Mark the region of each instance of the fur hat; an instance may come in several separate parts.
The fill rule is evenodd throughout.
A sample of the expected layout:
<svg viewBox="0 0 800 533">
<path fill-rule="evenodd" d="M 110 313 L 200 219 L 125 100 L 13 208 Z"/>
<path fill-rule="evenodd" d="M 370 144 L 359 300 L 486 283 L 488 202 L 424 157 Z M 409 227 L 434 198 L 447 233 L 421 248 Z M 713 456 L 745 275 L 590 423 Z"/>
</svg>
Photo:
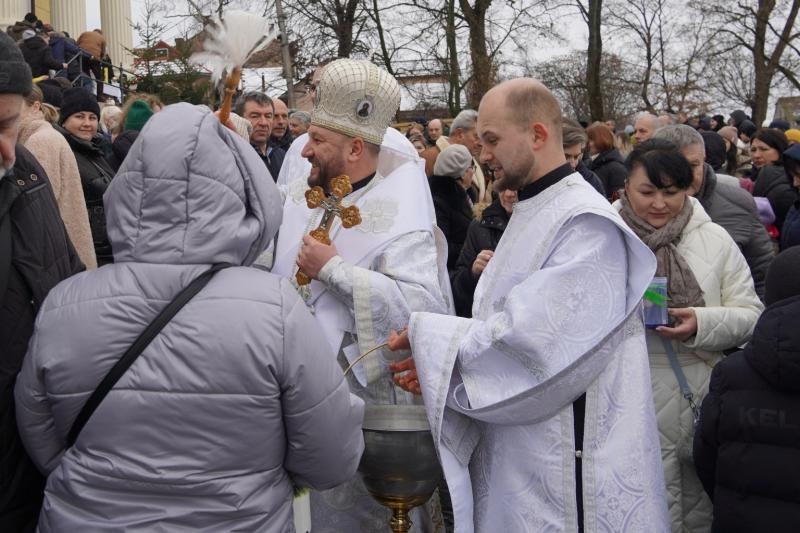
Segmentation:
<svg viewBox="0 0 800 533">
<path fill-rule="evenodd" d="M 123 127 L 123 131 L 132 130 L 141 131 L 148 119 L 154 114 L 152 109 L 146 101 L 140 99 L 133 102 L 127 112 L 127 115 Z"/>
<path fill-rule="evenodd" d="M 366 60 L 339 59 L 327 65 L 317 84 L 314 108 L 310 123 L 352 137 L 359 137 L 370 143 L 381 145 L 386 129 L 394 118 L 400 104 L 400 88 L 398 83 L 389 73 Z"/>
<path fill-rule="evenodd" d="M 768 270 L 765 281 L 765 291 L 764 300 L 766 305 L 769 306 L 781 300 L 795 296 L 800 294 L 800 276 L 796 275 L 800 268 L 800 246 L 793 246 L 783 251 L 774 258 Z"/>
<path fill-rule="evenodd" d="M 59 125 L 63 125 L 64 121 L 72 115 L 81 112 L 93 112 L 99 119 L 100 113 L 99 105 L 94 95 L 81 88 L 73 88 L 63 92 L 62 105 L 60 111 Z"/>
<path fill-rule="evenodd" d="M 460 178 L 472 164 L 473 160 L 472 156 L 468 149 L 464 146 L 459 144 L 452 144 L 446 148 L 437 156 L 434 167 L 434 175 Z"/>
<path fill-rule="evenodd" d="M 18 94 L 26 97 L 30 92 L 32 88 L 32 74 L 29 66 L 25 61 L 18 45 L 4 32 L 0 32 L 0 94 Z"/>
</svg>

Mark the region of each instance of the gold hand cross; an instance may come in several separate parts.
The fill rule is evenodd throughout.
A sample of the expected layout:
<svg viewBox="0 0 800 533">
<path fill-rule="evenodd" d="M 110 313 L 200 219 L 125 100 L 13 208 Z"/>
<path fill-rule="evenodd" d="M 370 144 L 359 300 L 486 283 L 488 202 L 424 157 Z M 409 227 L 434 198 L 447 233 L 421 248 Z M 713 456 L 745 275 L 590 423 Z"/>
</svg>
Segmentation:
<svg viewBox="0 0 800 533">
<path fill-rule="evenodd" d="M 332 179 L 330 184 L 331 192 L 326 198 L 324 190 L 320 186 L 316 186 L 306 191 L 305 196 L 307 205 L 311 210 L 321 206 L 325 211 L 319 226 L 308 234 L 314 239 L 327 245 L 331 244 L 329 232 L 336 216 L 340 217 L 343 228 L 349 228 L 361 223 L 360 213 L 357 206 L 342 207 L 341 200 L 353 190 L 348 176 L 342 175 Z M 297 270 L 296 279 L 299 286 L 310 284 L 311 278 L 301 270 Z"/>
</svg>

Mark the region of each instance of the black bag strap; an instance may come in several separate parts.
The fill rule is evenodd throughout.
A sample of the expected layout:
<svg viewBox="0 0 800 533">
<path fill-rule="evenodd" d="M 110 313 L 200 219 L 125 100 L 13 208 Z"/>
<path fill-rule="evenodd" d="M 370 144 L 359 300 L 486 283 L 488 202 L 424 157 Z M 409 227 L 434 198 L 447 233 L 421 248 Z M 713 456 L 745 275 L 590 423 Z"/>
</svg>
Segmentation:
<svg viewBox="0 0 800 533">
<path fill-rule="evenodd" d="M 208 270 L 202 273 L 177 294 L 174 299 L 161 310 L 112 368 L 97 387 L 84 405 L 74 422 L 67 436 L 67 447 L 71 447 L 75 442 L 84 426 L 107 394 L 138 357 L 151 342 L 172 319 L 210 280 L 217 272 L 232 265 L 230 264 L 216 264 Z"/>
</svg>

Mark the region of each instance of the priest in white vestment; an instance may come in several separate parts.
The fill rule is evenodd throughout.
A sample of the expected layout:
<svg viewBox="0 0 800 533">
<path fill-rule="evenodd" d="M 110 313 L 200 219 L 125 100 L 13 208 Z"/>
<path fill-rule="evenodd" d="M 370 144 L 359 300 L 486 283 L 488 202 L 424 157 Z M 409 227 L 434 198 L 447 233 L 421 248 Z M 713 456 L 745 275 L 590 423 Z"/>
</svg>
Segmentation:
<svg viewBox="0 0 800 533">
<path fill-rule="evenodd" d="M 483 146 L 481 159 L 495 174 L 496 189 L 519 189 L 519 199 L 507 228 L 476 288 L 472 320 L 423 312 L 412 314 L 407 333 L 392 338 L 392 347 L 412 346 L 413 358 L 392 366 L 399 385 L 422 394 L 451 495 L 457 532 L 562 532 L 669 532 L 657 429 L 651 398 L 649 371 L 640 301 L 654 274 L 656 259 L 606 202 L 566 163 L 561 146 L 561 110 L 550 92 L 537 81 L 523 78 L 499 84 L 485 95 L 479 109 L 478 129 Z"/>
<path fill-rule="evenodd" d="M 412 311 L 450 312 L 452 308 L 445 266 L 444 242 L 438 242 L 430 193 L 416 153 L 407 155 L 400 150 L 385 151 L 381 146 L 387 127 L 399 107 L 400 89 L 393 77 L 369 62 L 341 59 L 327 65 L 319 80 L 308 138 L 301 155 L 312 163 L 308 180 L 286 179 L 284 215 L 274 253 L 274 272 L 294 279 L 299 268 L 313 279 L 309 286 L 297 287 L 316 316 L 333 354 L 344 368 L 360 354 L 386 341 L 389 331 L 406 325 Z M 316 532 L 371 532 L 387 530 L 390 511 L 370 498 L 358 476 L 346 484 L 311 496 L 312 531 Z M 354 190 L 342 199 L 342 205 L 359 207 L 362 223 L 346 230 L 336 218 L 330 231 L 331 245 L 322 244 L 307 235 L 321 220 L 324 208 L 308 209 L 304 195 L 310 185 L 320 185 L 328 192 L 330 180 L 340 175 L 349 175 Z M 370 404 L 411 404 L 420 399 L 394 385 L 385 355 L 392 355 L 388 350 L 372 354 L 356 366 L 348 378 L 352 391 Z M 431 531 L 430 522 L 417 516 L 415 531 Z"/>
</svg>

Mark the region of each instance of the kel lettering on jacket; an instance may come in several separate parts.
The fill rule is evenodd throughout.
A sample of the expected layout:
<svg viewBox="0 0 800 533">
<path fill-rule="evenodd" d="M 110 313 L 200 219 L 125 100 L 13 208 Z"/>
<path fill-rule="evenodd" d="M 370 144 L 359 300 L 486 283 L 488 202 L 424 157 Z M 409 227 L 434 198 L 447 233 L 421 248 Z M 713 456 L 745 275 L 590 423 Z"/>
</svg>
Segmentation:
<svg viewBox="0 0 800 533">
<path fill-rule="evenodd" d="M 788 429 L 794 430 L 798 429 L 798 424 L 789 420 L 789 416 L 785 410 L 779 409 L 753 408 L 749 408 L 739 407 L 739 421 L 742 426 L 759 426 L 767 428 Z"/>
</svg>

